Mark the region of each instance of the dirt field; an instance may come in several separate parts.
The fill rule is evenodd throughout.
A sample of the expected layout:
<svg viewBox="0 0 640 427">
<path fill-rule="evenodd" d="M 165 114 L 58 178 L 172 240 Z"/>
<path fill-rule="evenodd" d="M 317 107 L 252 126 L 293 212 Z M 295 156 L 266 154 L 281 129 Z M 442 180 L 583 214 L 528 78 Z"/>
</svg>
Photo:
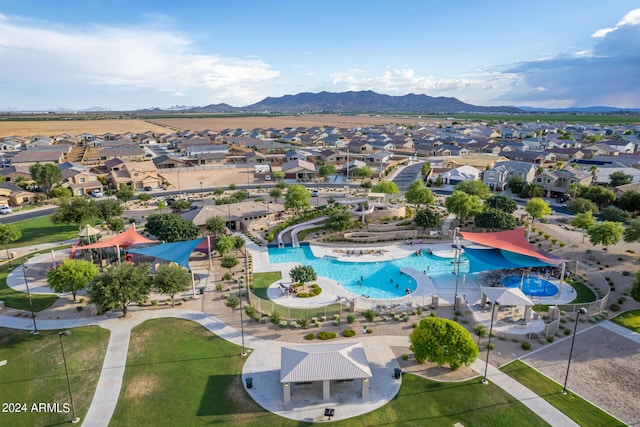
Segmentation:
<svg viewBox="0 0 640 427">
<path fill-rule="evenodd" d="M 282 116 L 278 117 L 245 117 L 227 118 L 223 117 L 188 119 L 167 119 L 149 120 L 152 122 L 178 129 L 186 129 L 196 131 L 207 129 L 218 131 L 229 128 L 234 129 L 240 128 L 245 129 L 261 128 L 265 129 L 271 127 L 282 129 L 289 126 L 294 127 L 333 126 L 346 128 L 357 126 L 382 125 L 392 123 L 412 124 L 420 126 L 429 123 L 445 123 L 444 119 L 432 119 L 412 117 L 407 118 L 390 116 L 383 116 L 379 117 L 366 115 L 346 116 L 332 114 L 322 115 Z"/>
<path fill-rule="evenodd" d="M 142 120 L 135 120 L 87 120 L 65 121 L 61 120 L 55 121 L 0 121 L 0 138 L 15 135 L 27 137 L 40 134 L 50 136 L 66 133 L 73 135 L 77 135 L 86 132 L 97 134 L 103 134 L 109 132 L 117 134 L 128 132 L 135 132 L 139 133 L 149 131 L 164 133 L 169 132 L 166 128 L 146 122 Z"/>
</svg>

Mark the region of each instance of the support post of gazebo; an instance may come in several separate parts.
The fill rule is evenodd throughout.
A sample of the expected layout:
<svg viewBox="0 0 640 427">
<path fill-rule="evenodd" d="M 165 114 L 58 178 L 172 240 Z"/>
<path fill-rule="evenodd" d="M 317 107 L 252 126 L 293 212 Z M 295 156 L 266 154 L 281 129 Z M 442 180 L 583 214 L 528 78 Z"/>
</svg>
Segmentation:
<svg viewBox="0 0 640 427">
<path fill-rule="evenodd" d="M 194 299 L 197 298 L 196 294 L 195 285 L 195 276 L 193 270 L 190 270 L 191 274 L 192 282 L 192 294 Z"/>
<path fill-rule="evenodd" d="M 561 298 L 562 296 L 562 291 L 565 273 L 566 271 L 566 262 L 563 262 L 562 265 L 559 283 L 559 291 L 558 298 Z"/>
<path fill-rule="evenodd" d="M 369 395 L 369 379 L 367 378 L 362 378 L 362 398 L 367 398 Z"/>
<path fill-rule="evenodd" d="M 284 401 L 285 403 L 289 403 L 291 400 L 291 395 L 290 388 L 291 388 L 289 383 L 283 383 L 283 395 Z"/>
<path fill-rule="evenodd" d="M 524 315 L 524 323 L 527 324 L 528 324 L 529 321 L 531 316 L 531 306 L 525 306 Z"/>
<path fill-rule="evenodd" d="M 325 400 L 326 401 L 330 399 L 330 380 L 323 380 L 323 400 Z"/>
</svg>

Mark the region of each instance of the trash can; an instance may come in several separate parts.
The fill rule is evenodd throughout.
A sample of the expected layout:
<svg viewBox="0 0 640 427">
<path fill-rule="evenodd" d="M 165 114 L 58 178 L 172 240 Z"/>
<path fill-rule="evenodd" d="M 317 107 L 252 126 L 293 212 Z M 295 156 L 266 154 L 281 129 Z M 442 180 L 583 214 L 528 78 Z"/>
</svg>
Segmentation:
<svg viewBox="0 0 640 427">
<path fill-rule="evenodd" d="M 245 380 L 247 389 L 251 389 L 253 385 L 252 386 L 253 380 L 253 378 L 251 377 L 247 377 Z"/>
<path fill-rule="evenodd" d="M 401 374 L 402 372 L 400 368 L 395 368 L 394 371 L 394 379 L 399 379 L 401 378 Z"/>
</svg>

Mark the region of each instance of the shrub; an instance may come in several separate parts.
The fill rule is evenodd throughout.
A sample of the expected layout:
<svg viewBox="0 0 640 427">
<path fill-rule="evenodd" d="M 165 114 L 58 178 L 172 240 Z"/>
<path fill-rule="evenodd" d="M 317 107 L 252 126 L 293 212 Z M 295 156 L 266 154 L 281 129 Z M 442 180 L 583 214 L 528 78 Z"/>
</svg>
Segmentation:
<svg viewBox="0 0 640 427">
<path fill-rule="evenodd" d="M 571 334 L 572 330 L 569 328 L 565 328 L 564 330 L 564 334 L 568 336 L 569 335 Z"/>
<path fill-rule="evenodd" d="M 158 304 L 158 300 L 156 299 L 152 300 L 151 301 L 151 305 L 153 306 L 157 306 Z"/>
<path fill-rule="evenodd" d="M 289 323 L 289 327 L 290 326 L 293 328 L 297 328 L 298 326 L 298 325 L 297 321 L 292 321 Z"/>
<path fill-rule="evenodd" d="M 552 343 L 554 340 L 554 336 L 549 336 L 545 339 L 547 339 L 547 342 Z"/>
<path fill-rule="evenodd" d="M 382 319 L 385 323 L 386 322 L 390 319 L 386 316 L 383 316 Z"/>
<path fill-rule="evenodd" d="M 372 329 L 368 328 L 367 327 L 366 332 L 367 334 L 371 334 L 373 331 Z"/>
<path fill-rule="evenodd" d="M 347 322 L 348 324 L 352 324 L 355 320 L 355 315 L 351 314 L 350 313 L 347 317 Z"/>
<path fill-rule="evenodd" d="M 374 309 L 368 309 L 363 312 L 363 315 L 368 321 L 373 322 L 377 314 Z"/>
<path fill-rule="evenodd" d="M 341 324 L 341 320 L 338 318 L 339 319 L 334 319 L 332 323 L 333 323 L 334 326 L 339 326 Z"/>
<path fill-rule="evenodd" d="M 453 321 L 458 321 L 458 316 L 453 316 Z"/>
<path fill-rule="evenodd" d="M 409 360 L 409 354 L 405 353 L 403 354 L 402 355 L 402 360 Z"/>
<path fill-rule="evenodd" d="M 413 324 L 412 322 L 412 328 L 416 328 L 418 325 L 418 324 L 414 322 Z"/>
<path fill-rule="evenodd" d="M 489 351 L 490 350 L 493 350 L 495 348 L 495 344 L 494 343 L 490 343 L 488 346 Z"/>
<path fill-rule="evenodd" d="M 614 303 L 610 305 L 610 310 L 612 311 L 616 311 L 616 312 L 620 310 L 620 308 L 619 304 Z"/>
<path fill-rule="evenodd" d="M 251 318 L 255 318 L 257 312 L 256 308 L 249 304 L 247 305 L 245 305 L 244 309 L 246 314 Z"/>
<path fill-rule="evenodd" d="M 436 313 L 432 311 L 430 314 L 430 317 L 436 317 Z"/>
<path fill-rule="evenodd" d="M 285 320 L 281 320 L 278 324 L 281 328 L 285 328 L 288 324 L 289 323 Z"/>
<path fill-rule="evenodd" d="M 623 297 L 619 297 L 617 301 L 619 305 L 620 303 L 620 305 L 623 304 L 626 300 L 626 299 L 623 295 Z"/>
<path fill-rule="evenodd" d="M 323 322 L 327 320 L 327 317 L 323 315 L 324 316 L 320 316 L 320 321 Z"/>
<path fill-rule="evenodd" d="M 347 329 L 347 330 L 342 331 L 342 335 L 345 337 L 353 337 L 356 333 L 355 331 L 351 329 Z"/>
<path fill-rule="evenodd" d="M 276 310 L 274 310 L 271 314 L 271 322 L 274 324 L 279 324 L 281 317 L 280 313 Z"/>
<path fill-rule="evenodd" d="M 322 331 L 317 334 L 318 339 L 321 340 L 327 340 L 332 339 L 337 337 L 337 335 L 335 332 L 331 331 L 332 332 L 326 331 Z"/>
<path fill-rule="evenodd" d="M 528 342 L 522 342 L 521 346 L 523 350 L 530 350 L 531 348 L 531 344 Z"/>
<path fill-rule="evenodd" d="M 457 316 L 460 316 L 461 313 L 460 310 L 455 310 L 454 314 Z"/>
<path fill-rule="evenodd" d="M 304 317 L 303 316 L 300 320 L 300 326 L 303 330 L 304 329 L 308 328 L 308 319 Z"/>
</svg>

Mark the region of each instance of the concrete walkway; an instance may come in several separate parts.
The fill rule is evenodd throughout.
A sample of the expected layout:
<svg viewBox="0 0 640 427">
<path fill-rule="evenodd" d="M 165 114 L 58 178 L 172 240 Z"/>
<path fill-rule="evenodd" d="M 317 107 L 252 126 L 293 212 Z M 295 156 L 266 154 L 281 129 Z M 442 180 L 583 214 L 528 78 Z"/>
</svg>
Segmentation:
<svg viewBox="0 0 640 427">
<path fill-rule="evenodd" d="M 640 344 L 640 334 L 633 331 L 608 320 L 600 323 L 598 325 L 610 331 L 633 341 Z"/>
</svg>

